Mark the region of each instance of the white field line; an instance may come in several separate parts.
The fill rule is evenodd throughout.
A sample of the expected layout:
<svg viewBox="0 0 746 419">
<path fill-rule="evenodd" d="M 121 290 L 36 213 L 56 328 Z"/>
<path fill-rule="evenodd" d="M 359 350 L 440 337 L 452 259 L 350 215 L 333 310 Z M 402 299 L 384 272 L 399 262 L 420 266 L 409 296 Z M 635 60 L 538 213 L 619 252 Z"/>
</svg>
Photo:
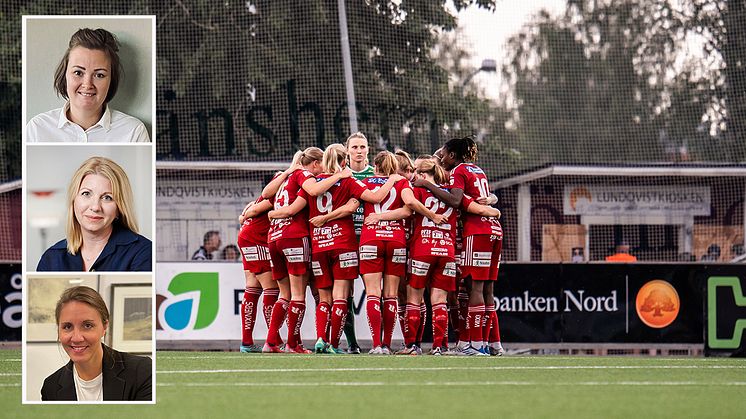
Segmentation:
<svg viewBox="0 0 746 419">
<path fill-rule="evenodd" d="M 0 373 L 0 376 L 20 376 L 23 374 L 21 373 Z"/>
<path fill-rule="evenodd" d="M 21 384 L 19 383 L 2 383 L 4 384 L 0 384 L 0 387 L 20 387 Z"/>
<path fill-rule="evenodd" d="M 740 366 L 683 366 L 679 365 L 677 366 L 487 366 L 423 367 L 401 368 L 397 367 L 329 368 L 268 368 L 246 369 L 222 369 L 200 370 L 158 370 L 157 374 L 204 374 L 227 373 L 272 373 L 295 372 L 311 372 L 315 373 L 324 372 L 355 372 L 370 371 L 374 372 L 387 371 L 442 371 L 465 370 L 589 370 L 641 369 L 645 370 L 654 369 L 746 369 L 746 365 Z"/>
<path fill-rule="evenodd" d="M 333 355 L 326 355 L 310 354 L 306 355 L 298 354 L 248 354 L 222 355 L 201 355 L 169 356 L 156 354 L 156 359 L 161 360 L 202 359 L 223 359 L 230 360 L 241 359 L 254 361 L 263 360 L 275 360 L 285 356 L 294 359 L 326 359 L 330 358 L 341 359 L 351 359 L 375 357 L 380 360 L 382 356 L 366 355 L 345 356 Z M 590 361 L 601 358 L 607 359 L 611 358 L 620 360 L 625 359 L 620 356 L 588 356 L 566 357 L 549 355 L 533 356 L 518 355 L 520 356 L 514 356 L 502 357 L 498 359 L 542 360 L 546 361 L 565 360 L 579 361 L 584 360 Z M 637 360 L 654 362 L 658 360 L 664 360 L 668 362 L 682 362 L 703 363 L 722 362 L 723 358 L 679 358 L 657 357 L 631 357 Z M 469 360 L 480 359 L 494 359 L 496 358 L 461 356 L 448 356 L 447 359 Z M 414 357 L 409 356 L 397 356 L 395 357 L 382 357 L 386 359 L 412 360 Z"/>
<path fill-rule="evenodd" d="M 330 386 L 349 387 L 370 387 L 383 386 L 387 387 L 396 386 L 408 387 L 425 386 L 476 386 L 560 386 L 564 387 L 579 386 L 695 386 L 699 387 L 716 386 L 746 386 L 746 381 L 723 382 L 719 383 L 690 381 L 600 381 L 566 382 L 512 381 L 477 381 L 451 382 L 447 381 L 401 382 L 325 382 L 293 382 L 261 383 L 257 382 L 205 383 L 194 382 L 176 383 L 158 383 L 157 387 L 234 387 L 238 386 L 245 387 L 326 387 Z"/>
<path fill-rule="evenodd" d="M 1 359 L 0 361 L 3 362 L 20 362 L 23 360 L 21 359 L 10 358 L 8 359 Z"/>
</svg>

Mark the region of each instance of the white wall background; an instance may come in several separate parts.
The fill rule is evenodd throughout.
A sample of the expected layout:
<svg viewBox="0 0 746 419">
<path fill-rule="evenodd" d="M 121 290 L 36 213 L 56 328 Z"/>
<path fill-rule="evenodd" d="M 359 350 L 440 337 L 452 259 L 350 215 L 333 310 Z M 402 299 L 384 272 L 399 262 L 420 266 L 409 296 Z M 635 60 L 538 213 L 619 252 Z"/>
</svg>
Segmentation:
<svg viewBox="0 0 746 419">
<path fill-rule="evenodd" d="M 40 392 L 45 378 L 67 363 L 69 358 L 62 347 L 56 342 L 57 336 L 53 334 L 48 337 L 47 342 L 26 342 L 25 349 L 25 385 L 26 395 L 24 400 L 31 401 L 41 401 L 41 396 Z M 153 283 L 151 274 L 131 274 L 87 275 L 98 278 L 98 291 L 106 303 L 111 313 L 111 287 L 115 284 L 136 284 Z M 111 330 L 107 330 L 105 341 L 107 345 L 111 346 Z M 25 328 L 28 317 L 26 308 L 23 316 Z M 78 278 L 85 275 L 75 275 L 70 278 Z M 59 295 L 49 297 L 56 301 Z M 60 274 L 54 277 L 59 278 Z"/>
<path fill-rule="evenodd" d="M 117 145 L 30 145 L 26 149 L 26 227 L 26 271 L 34 271 L 44 250 L 65 237 L 64 225 L 67 209 L 66 200 L 67 186 L 75 171 L 88 157 L 99 156 L 110 158 L 122 167 L 128 175 L 133 190 L 134 200 L 134 208 L 141 234 L 153 241 L 153 191 L 152 180 L 154 173 L 152 158 L 152 147 L 148 145 L 123 144 Z M 40 198 L 33 194 L 34 191 L 55 191 L 53 196 Z M 42 237 L 42 225 L 46 226 L 46 243 Z M 57 225 L 52 225 L 54 220 L 58 220 Z"/>
<path fill-rule="evenodd" d="M 125 17 L 107 18 L 101 17 L 85 18 L 56 16 L 52 18 L 30 18 L 26 20 L 25 37 L 24 80 L 26 84 L 25 109 L 26 123 L 37 114 L 64 106 L 65 100 L 58 96 L 53 86 L 54 73 L 69 44 L 70 37 L 80 28 L 103 28 L 114 34 L 120 43 L 119 57 L 124 69 L 124 77 L 120 79 L 118 91 L 110 104 L 112 108 L 137 118 L 144 123 L 150 134 L 150 139 L 154 139 L 152 127 L 154 119 L 152 107 L 154 99 L 153 94 L 152 71 L 154 58 L 152 20 L 148 17 Z"/>
</svg>

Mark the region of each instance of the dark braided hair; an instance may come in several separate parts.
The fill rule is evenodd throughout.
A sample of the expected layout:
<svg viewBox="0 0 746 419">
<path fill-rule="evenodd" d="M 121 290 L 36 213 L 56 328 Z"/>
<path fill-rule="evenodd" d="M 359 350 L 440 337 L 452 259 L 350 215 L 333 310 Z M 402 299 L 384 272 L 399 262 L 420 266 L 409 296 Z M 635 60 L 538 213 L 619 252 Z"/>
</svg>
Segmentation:
<svg viewBox="0 0 746 419">
<path fill-rule="evenodd" d="M 447 141 L 444 145 L 444 149 L 455 154 L 458 160 L 461 160 L 467 162 L 476 162 L 478 152 L 476 143 L 472 135 L 471 135 L 460 138 L 454 138 Z"/>
</svg>

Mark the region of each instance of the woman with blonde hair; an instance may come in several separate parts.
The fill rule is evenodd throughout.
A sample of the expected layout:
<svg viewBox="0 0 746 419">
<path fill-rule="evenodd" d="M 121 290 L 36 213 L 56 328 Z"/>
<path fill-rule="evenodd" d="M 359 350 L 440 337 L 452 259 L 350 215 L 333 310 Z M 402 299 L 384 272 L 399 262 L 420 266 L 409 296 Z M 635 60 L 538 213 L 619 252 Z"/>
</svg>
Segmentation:
<svg viewBox="0 0 746 419">
<path fill-rule="evenodd" d="M 296 153 L 290 168 L 270 182 L 261 193 L 263 197 L 268 198 L 274 195 L 274 209 L 267 214 L 271 220 L 268 236 L 268 244 L 272 267 L 272 278 L 278 282 L 280 290 L 279 298 L 273 307 L 267 341 L 262 349 L 263 352 L 282 352 L 279 331 L 287 315 L 288 337 L 285 352 L 300 353 L 311 352 L 304 348 L 300 336 L 300 328 L 305 312 L 305 297 L 309 276 L 308 272 L 311 254 L 309 235 L 307 200 L 299 196 L 301 189 L 311 196 L 322 194 L 339 180 L 350 176 L 350 171 L 342 171 L 317 183 L 315 177 L 322 172 L 323 151 L 316 147 L 310 147 Z"/>
<path fill-rule="evenodd" d="M 402 180 L 401 176 L 393 175 L 376 191 L 369 190 L 361 181 L 350 178 L 342 179 L 322 194 L 312 198 L 302 190 L 300 196 L 309 200 L 309 214 L 312 225 L 312 268 L 315 286 L 319 292 L 319 301 L 316 312 L 317 341 L 315 347 L 316 353 L 343 353 L 338 348 L 344 322 L 349 311 L 347 300 L 351 287 L 351 282 L 358 277 L 358 264 L 357 241 L 354 235 L 354 227 L 352 215 L 362 201 L 378 204 L 384 199 L 397 181 Z M 342 171 L 346 167 L 347 153 L 345 147 L 340 144 L 332 144 L 325 150 L 322 162 L 323 173 L 316 178 L 322 181 Z M 327 330 L 330 323 L 331 331 Z"/>
<path fill-rule="evenodd" d="M 133 207 L 133 194 L 127 174 L 116 162 L 104 157 L 90 157 L 75 172 L 67 190 L 68 209 L 66 220 L 66 237 L 45 251 L 38 264 L 37 271 L 152 271 L 152 245 L 150 240 L 138 234 L 138 227 Z"/>
<path fill-rule="evenodd" d="M 409 205 L 438 224 L 444 220 L 443 216 L 437 215 L 415 200 L 409 180 L 403 179 L 397 182 L 380 204 L 365 203 L 365 221 L 360 240 L 360 272 L 363 276 L 366 290 L 366 309 L 374 347 L 369 353 L 374 354 L 391 354 L 390 345 L 398 310 L 397 298 L 399 283 L 406 271 L 407 253 L 404 228 L 401 219 L 393 220 L 383 220 L 384 214 Z M 387 151 L 381 151 L 374 159 L 376 176 L 367 178 L 363 181 L 370 190 L 376 190 L 387 182 L 389 176 L 397 173 L 398 165 L 395 155 Z"/>
</svg>

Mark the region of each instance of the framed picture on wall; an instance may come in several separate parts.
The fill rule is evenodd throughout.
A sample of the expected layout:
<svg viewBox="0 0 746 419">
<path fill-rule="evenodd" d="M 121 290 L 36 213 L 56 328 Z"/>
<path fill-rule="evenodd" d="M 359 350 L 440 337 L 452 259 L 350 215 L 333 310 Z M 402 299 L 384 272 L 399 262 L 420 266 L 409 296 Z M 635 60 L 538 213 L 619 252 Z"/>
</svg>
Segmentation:
<svg viewBox="0 0 746 419">
<path fill-rule="evenodd" d="M 28 275 L 26 289 L 28 293 L 28 316 L 26 336 L 28 342 L 57 342 L 57 328 L 55 316 L 56 303 L 63 291 L 74 286 L 87 286 L 98 291 L 98 275 L 91 275 L 71 277 L 57 277 Z"/>
<path fill-rule="evenodd" d="M 152 284 L 113 284 L 111 294 L 111 318 L 110 325 L 111 347 L 119 351 L 131 352 L 152 353 L 153 312 L 152 307 Z"/>
</svg>

